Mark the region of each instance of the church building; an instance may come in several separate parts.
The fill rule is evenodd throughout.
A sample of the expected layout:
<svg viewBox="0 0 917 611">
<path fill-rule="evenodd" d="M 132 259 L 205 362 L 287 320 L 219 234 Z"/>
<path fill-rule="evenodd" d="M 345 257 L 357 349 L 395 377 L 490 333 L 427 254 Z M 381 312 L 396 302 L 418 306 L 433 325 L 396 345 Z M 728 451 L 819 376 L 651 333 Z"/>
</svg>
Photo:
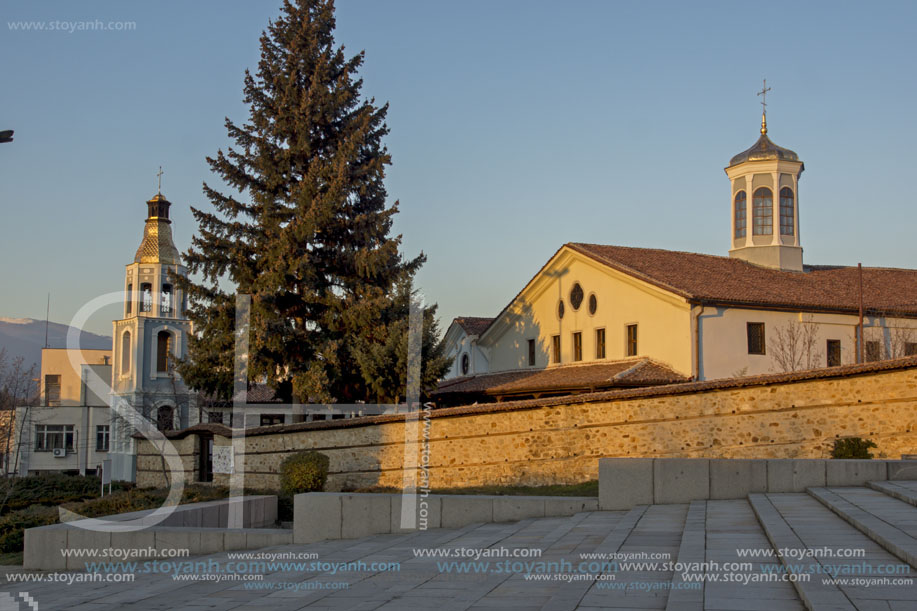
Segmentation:
<svg viewBox="0 0 917 611">
<path fill-rule="evenodd" d="M 804 264 L 800 228 L 800 179 L 805 166 L 796 153 L 769 140 L 766 114 L 762 114 L 760 136 L 753 146 L 733 157 L 725 169 L 730 193 L 720 210 L 732 244 L 727 256 L 583 243 L 564 243 L 502 311 L 492 318 L 462 317 L 455 319 L 446 332 L 447 354 L 454 357 L 453 366 L 435 393 L 442 404 L 538 397 L 692 380 L 704 380 L 829 367 L 917 354 L 917 270 Z"/>
<path fill-rule="evenodd" d="M 169 216 L 170 203 L 160 192 L 147 202 L 148 213 L 140 246 L 125 272 L 123 318 L 113 321 L 113 349 L 111 386 L 112 428 L 112 460 L 116 479 L 133 480 L 135 458 L 133 434 L 137 430 L 130 409 L 155 424 L 160 431 L 185 428 L 198 422 L 196 395 L 189 390 L 175 369 L 176 361 L 185 357 L 188 338 L 192 331 L 192 325 L 185 315 L 186 298 L 175 285 L 175 278 L 188 274 L 173 241 Z"/>
</svg>

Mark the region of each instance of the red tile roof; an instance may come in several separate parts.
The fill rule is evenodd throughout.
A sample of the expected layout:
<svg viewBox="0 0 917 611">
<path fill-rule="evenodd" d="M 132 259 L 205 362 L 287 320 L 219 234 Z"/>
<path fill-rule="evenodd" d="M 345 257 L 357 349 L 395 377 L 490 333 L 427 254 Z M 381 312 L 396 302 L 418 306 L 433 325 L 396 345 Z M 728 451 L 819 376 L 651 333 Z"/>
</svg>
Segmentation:
<svg viewBox="0 0 917 611">
<path fill-rule="evenodd" d="M 470 335 L 479 335 L 485 331 L 494 319 L 493 318 L 479 317 L 458 317 L 453 320 L 454 322 L 460 325 L 464 331 Z"/>
<path fill-rule="evenodd" d="M 442 381 L 433 396 L 479 394 L 495 396 L 540 394 L 547 392 L 592 391 L 611 388 L 655 385 L 685 382 L 688 378 L 659 363 L 645 358 L 599 363 L 556 366 L 535 370 L 519 370 L 463 377 Z"/>
<path fill-rule="evenodd" d="M 850 313 L 858 311 L 858 275 L 856 267 L 825 266 L 806 266 L 803 272 L 784 271 L 760 267 L 735 258 L 674 251 L 578 243 L 569 243 L 568 247 L 605 265 L 694 301 L 741 306 L 773 307 Z M 917 316 L 917 270 L 863 267 L 863 300 L 868 312 Z"/>
</svg>

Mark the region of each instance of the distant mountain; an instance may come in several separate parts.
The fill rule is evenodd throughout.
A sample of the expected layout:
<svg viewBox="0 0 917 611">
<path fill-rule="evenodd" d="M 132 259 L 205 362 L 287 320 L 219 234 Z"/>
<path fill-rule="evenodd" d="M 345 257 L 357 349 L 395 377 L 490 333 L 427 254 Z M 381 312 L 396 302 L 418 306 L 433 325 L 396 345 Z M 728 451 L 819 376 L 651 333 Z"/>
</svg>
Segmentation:
<svg viewBox="0 0 917 611">
<path fill-rule="evenodd" d="M 11 360 L 21 356 L 24 360 L 26 367 L 33 363 L 40 367 L 41 350 L 45 345 L 45 337 L 46 325 L 45 321 L 25 318 L 12 318 L 0 317 L 0 348 L 6 348 L 7 357 Z M 66 348 L 66 339 L 70 326 L 63 324 L 51 322 L 47 325 L 49 348 Z M 112 349 L 112 337 L 99 335 L 84 331 L 80 335 L 80 347 L 88 349 Z"/>
</svg>

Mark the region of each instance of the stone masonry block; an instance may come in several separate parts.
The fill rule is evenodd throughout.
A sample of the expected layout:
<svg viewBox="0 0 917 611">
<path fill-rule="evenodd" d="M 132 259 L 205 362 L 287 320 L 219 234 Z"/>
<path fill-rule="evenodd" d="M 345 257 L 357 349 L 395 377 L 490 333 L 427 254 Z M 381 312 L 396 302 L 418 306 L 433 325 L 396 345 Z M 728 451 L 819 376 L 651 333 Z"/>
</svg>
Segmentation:
<svg viewBox="0 0 917 611">
<path fill-rule="evenodd" d="M 370 494 L 350 494 L 342 496 L 342 530 L 341 535 L 343 539 L 358 538 L 370 535 L 391 532 L 391 500 L 388 495 Z"/>
<path fill-rule="evenodd" d="M 597 511 L 599 507 L 599 498 L 575 497 L 554 497 L 552 498 L 545 498 L 545 517 L 551 517 L 572 516 L 580 512 Z"/>
<path fill-rule="evenodd" d="M 767 461 L 762 459 L 710 459 L 710 499 L 745 499 L 749 493 L 767 492 Z"/>
<path fill-rule="evenodd" d="M 489 496 L 453 495 L 442 495 L 442 513 L 441 524 L 443 528 L 458 528 L 470 524 L 480 522 L 489 523 L 493 521 L 493 497 Z"/>
<path fill-rule="evenodd" d="M 803 492 L 810 487 L 821 487 L 826 485 L 826 459 L 769 459 L 767 463 L 767 492 L 772 493 L 795 492 Z"/>
<path fill-rule="evenodd" d="M 344 495 L 337 493 L 327 493 L 314 492 L 294 495 L 294 543 L 303 544 L 332 539 L 342 539 L 342 499 Z"/>
<path fill-rule="evenodd" d="M 391 494 L 391 525 L 390 532 L 395 533 L 412 532 L 416 530 L 426 530 L 432 528 L 439 528 L 441 524 L 441 495 L 425 495 L 418 493 L 415 498 L 415 528 L 402 528 L 402 516 L 403 496 L 399 494 Z"/>
<path fill-rule="evenodd" d="M 67 548 L 67 537 L 69 528 L 65 525 L 60 524 L 48 526 L 31 528 L 24 530 L 24 550 L 23 569 L 62 570 L 67 568 L 67 560 L 60 551 Z"/>
<path fill-rule="evenodd" d="M 710 459 L 690 459 L 672 458 L 670 459 L 655 459 L 653 466 L 653 489 L 654 503 L 661 504 L 685 503 L 695 500 L 705 500 L 710 498 Z"/>
<path fill-rule="evenodd" d="M 545 516 L 545 502 L 543 498 L 533 497 L 519 497 L 507 496 L 493 499 L 493 522 L 512 522 L 530 518 L 540 518 Z"/>
<path fill-rule="evenodd" d="M 826 461 L 826 486 L 860 486 L 869 481 L 883 481 L 887 479 L 887 469 L 886 462 L 881 460 L 859 459 L 837 459 Z"/>
<path fill-rule="evenodd" d="M 654 491 L 653 485 L 654 477 L 653 458 L 604 458 L 599 460 L 599 497 L 598 504 L 600 510 L 628 510 L 638 505 L 652 504 Z"/>
</svg>

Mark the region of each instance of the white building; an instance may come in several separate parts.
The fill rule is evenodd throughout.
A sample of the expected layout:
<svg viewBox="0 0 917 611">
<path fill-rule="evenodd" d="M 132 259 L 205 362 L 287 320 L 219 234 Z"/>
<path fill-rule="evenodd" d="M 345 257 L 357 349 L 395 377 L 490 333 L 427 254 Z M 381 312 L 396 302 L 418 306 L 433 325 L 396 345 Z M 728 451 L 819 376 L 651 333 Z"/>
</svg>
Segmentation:
<svg viewBox="0 0 917 611">
<path fill-rule="evenodd" d="M 671 376 L 701 380 L 824 367 L 917 354 L 917 269 L 862 268 L 862 281 L 857 267 L 805 265 L 800 238 L 799 179 L 805 167 L 794 152 L 775 145 L 767 136 L 766 120 L 763 116 L 760 138 L 751 148 L 733 157 L 725 170 L 730 182 L 727 220 L 731 246 L 728 257 L 642 248 L 576 243 L 565 243 L 494 319 L 458 318 L 446 332 L 447 352 L 455 361 L 437 394 L 451 402 L 558 394 L 616 386 L 623 362 L 646 362 L 654 369 L 644 382 L 657 383 Z M 859 332 L 861 301 L 864 312 L 862 338 Z M 631 375 L 630 385 L 641 383 Z"/>
</svg>

